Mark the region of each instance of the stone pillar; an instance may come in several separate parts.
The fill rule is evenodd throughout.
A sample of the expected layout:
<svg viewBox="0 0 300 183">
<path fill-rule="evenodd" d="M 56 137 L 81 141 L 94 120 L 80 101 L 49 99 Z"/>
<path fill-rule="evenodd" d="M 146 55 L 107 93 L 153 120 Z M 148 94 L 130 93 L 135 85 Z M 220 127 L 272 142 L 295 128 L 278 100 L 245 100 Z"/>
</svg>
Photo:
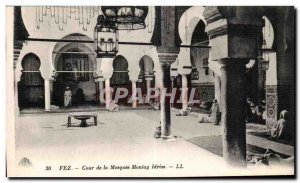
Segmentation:
<svg viewBox="0 0 300 183">
<path fill-rule="evenodd" d="M 147 92 L 146 103 L 149 104 L 150 100 L 149 95 L 150 97 L 150 90 L 151 92 L 150 88 L 151 90 L 151 84 L 152 78 L 145 78 L 146 82 Z"/>
<path fill-rule="evenodd" d="M 103 101 L 104 97 L 103 98 L 104 94 L 104 92 L 103 94 L 104 90 L 103 81 L 101 80 L 99 80 L 99 100 L 100 104 L 105 103 L 104 99 Z"/>
<path fill-rule="evenodd" d="M 19 100 L 19 95 L 18 91 L 19 89 L 18 85 L 18 81 L 15 81 L 14 84 L 14 105 L 16 114 L 19 115 L 20 113 L 19 102 L 18 98 Z"/>
<path fill-rule="evenodd" d="M 133 109 L 137 108 L 137 92 L 136 81 L 131 81 L 132 83 L 132 108 L 135 108 Z"/>
<path fill-rule="evenodd" d="M 182 110 L 187 110 L 188 106 L 188 86 L 187 77 L 186 75 L 182 75 L 182 92 L 181 90 L 182 94 L 181 92 L 182 96 Z"/>
<path fill-rule="evenodd" d="M 171 74 L 170 76 L 171 68 L 171 64 L 175 61 L 177 57 L 177 53 L 161 53 L 160 55 L 159 53 L 159 57 L 161 69 L 162 76 L 161 74 L 161 78 L 162 83 L 161 94 L 160 102 L 161 110 L 161 137 L 166 139 L 171 138 L 172 138 L 171 133 L 171 107 L 170 103 L 172 91 L 171 84 Z"/>
<path fill-rule="evenodd" d="M 95 85 L 96 93 L 95 97 L 96 103 L 100 101 L 99 98 L 99 83 L 98 79 L 95 79 Z"/>
<path fill-rule="evenodd" d="M 170 64 L 168 63 L 161 63 L 162 77 L 162 84 L 160 104 L 161 104 L 161 133 L 163 138 L 169 138 L 171 135 L 171 120 L 170 101 L 170 97 L 167 97 L 166 94 L 170 92 L 171 88 L 170 68 Z"/>
<path fill-rule="evenodd" d="M 105 97 L 106 109 L 109 109 L 109 106 L 111 101 L 111 97 L 110 82 L 110 78 L 105 78 Z"/>
<path fill-rule="evenodd" d="M 44 92 L 45 98 L 44 96 L 45 102 L 45 111 L 50 111 L 51 100 L 50 93 L 50 79 L 44 79 Z"/>
<path fill-rule="evenodd" d="M 100 74 L 101 72 L 101 80 L 104 80 L 105 82 L 105 99 L 106 109 L 109 109 L 109 105 L 111 101 L 111 97 L 110 80 L 111 76 L 112 78 L 113 72 L 113 68 L 112 64 L 114 59 L 113 57 L 108 57 L 103 58 L 95 58 L 97 59 L 97 63 L 101 63 L 101 65 L 96 65 L 101 68 L 98 68 Z"/>
<path fill-rule="evenodd" d="M 175 6 L 162 6 L 156 8 L 161 10 L 157 15 L 161 20 L 158 25 L 161 29 L 155 33 L 158 39 L 161 39 L 155 42 L 154 44 L 157 50 L 160 64 L 161 68 L 162 77 L 161 100 L 161 138 L 171 138 L 171 113 L 170 109 L 171 83 L 170 69 L 173 62 L 175 62 L 179 52 L 179 47 L 175 47 L 178 43 L 176 37 L 176 33 L 177 25 L 175 20 L 176 14 L 176 10 Z M 168 94 L 168 97 L 165 95 Z"/>
<path fill-rule="evenodd" d="M 213 98 L 217 99 L 217 101 L 220 105 L 221 103 L 221 82 L 219 76 L 215 75 L 214 79 L 215 89 L 215 97 Z"/>
<path fill-rule="evenodd" d="M 203 14 L 207 24 L 205 30 L 209 36 L 211 48 L 210 51 L 210 61 L 219 61 L 221 65 L 221 102 L 222 116 L 223 152 L 223 156 L 228 164 L 241 167 L 246 167 L 246 143 L 245 114 L 246 106 L 245 83 L 246 65 L 250 59 L 255 59 L 258 55 L 258 49 L 261 48 L 261 42 L 259 38 L 262 33 L 262 28 L 263 24 L 262 17 L 264 13 L 263 10 L 256 7 L 230 7 L 206 6 Z"/>
<path fill-rule="evenodd" d="M 222 65 L 221 70 L 222 70 L 221 83 L 221 99 L 223 134 L 223 156 L 226 161 L 231 165 L 238 166 L 246 166 L 246 137 L 245 114 L 246 105 L 245 84 L 245 73 L 246 69 L 245 65 L 250 60 L 244 59 L 233 59 L 227 58 L 220 61 Z"/>
</svg>

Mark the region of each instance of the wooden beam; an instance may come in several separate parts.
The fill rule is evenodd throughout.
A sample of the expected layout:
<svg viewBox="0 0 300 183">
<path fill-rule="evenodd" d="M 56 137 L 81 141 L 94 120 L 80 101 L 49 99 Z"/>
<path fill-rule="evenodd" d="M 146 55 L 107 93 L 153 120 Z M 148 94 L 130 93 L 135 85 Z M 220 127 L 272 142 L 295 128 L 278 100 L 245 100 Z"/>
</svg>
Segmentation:
<svg viewBox="0 0 300 183">
<path fill-rule="evenodd" d="M 52 39 L 36 38 L 28 38 L 23 41 L 32 41 L 47 42 L 68 42 L 83 43 L 94 43 L 94 41 L 92 40 L 73 40 L 67 39 L 69 40 L 59 39 Z"/>
<path fill-rule="evenodd" d="M 138 42 L 137 42 L 119 42 L 119 44 L 128 45 L 147 45 L 152 46 L 150 45 L 154 46 L 153 43 Z"/>
<path fill-rule="evenodd" d="M 203 45 L 180 45 L 180 47 L 191 48 L 211 48 L 211 46 Z"/>
<path fill-rule="evenodd" d="M 61 54 L 79 54 L 90 55 L 94 55 L 97 53 L 91 52 L 54 52 L 52 53 Z"/>
<path fill-rule="evenodd" d="M 94 40 L 73 40 L 67 39 L 69 40 L 57 39 L 52 39 L 34 38 L 28 38 L 24 40 L 27 41 L 32 41 L 49 42 L 66 42 L 73 43 L 71 42 L 78 43 L 89 43 L 94 44 Z M 141 45 L 154 46 L 153 43 L 149 42 L 121 42 L 121 41 L 117 43 L 120 45 Z M 211 46 L 203 45 L 181 45 L 178 47 L 193 48 L 211 48 Z"/>
</svg>

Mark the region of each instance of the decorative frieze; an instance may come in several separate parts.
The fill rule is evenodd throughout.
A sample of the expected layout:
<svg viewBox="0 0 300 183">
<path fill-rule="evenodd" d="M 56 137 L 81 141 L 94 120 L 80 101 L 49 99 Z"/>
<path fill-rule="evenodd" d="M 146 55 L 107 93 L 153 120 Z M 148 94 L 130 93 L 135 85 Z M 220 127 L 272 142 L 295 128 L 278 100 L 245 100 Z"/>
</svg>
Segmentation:
<svg viewBox="0 0 300 183">
<path fill-rule="evenodd" d="M 278 99 L 277 86 L 275 85 L 266 85 L 266 109 L 267 115 L 266 124 L 267 128 L 271 128 L 275 125 L 277 121 Z"/>
</svg>

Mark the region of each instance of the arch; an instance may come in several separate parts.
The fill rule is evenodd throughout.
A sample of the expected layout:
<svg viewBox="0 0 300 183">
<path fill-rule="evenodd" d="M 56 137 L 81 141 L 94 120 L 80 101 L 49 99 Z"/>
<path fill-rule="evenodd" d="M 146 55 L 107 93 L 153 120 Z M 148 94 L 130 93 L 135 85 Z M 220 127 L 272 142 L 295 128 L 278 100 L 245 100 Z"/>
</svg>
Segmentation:
<svg viewBox="0 0 300 183">
<path fill-rule="evenodd" d="M 73 43 L 67 42 L 60 42 L 56 44 L 55 43 L 52 54 L 52 63 L 54 67 L 55 71 L 57 62 L 61 55 L 59 52 L 66 52 L 71 50 L 75 50 L 88 53 L 89 60 L 91 60 L 93 64 L 93 68 L 95 72 L 94 75 L 96 74 L 96 70 L 97 66 L 96 57 L 92 54 L 94 53 L 95 54 L 93 47 L 95 45 L 88 43 L 79 43 L 71 42 Z M 69 34 L 63 37 L 62 40 L 92 40 L 91 38 L 83 34 L 77 33 L 71 33 L 73 34 Z"/>
<path fill-rule="evenodd" d="M 94 55 L 93 46 L 92 44 L 79 43 L 73 42 L 60 42 L 54 45 L 52 56 L 52 63 L 56 73 L 55 78 L 53 85 L 52 102 L 56 105 L 63 106 L 63 96 L 66 86 L 70 87 L 73 95 L 72 101 L 73 105 L 92 104 L 96 104 L 98 100 L 96 98 L 96 88 L 94 78 L 96 75 L 96 70 L 97 66 L 96 59 Z M 88 36 L 78 33 L 72 33 L 62 38 L 62 40 L 91 40 Z M 79 52 L 86 52 L 84 53 L 77 53 Z M 84 71 L 82 72 L 76 72 L 78 71 Z"/>
<path fill-rule="evenodd" d="M 184 12 L 180 18 L 178 26 L 179 35 L 182 41 L 182 45 L 190 45 L 191 43 L 192 35 L 196 27 L 200 20 L 202 20 L 206 26 L 206 22 L 203 15 L 204 11 L 205 8 L 201 6 L 195 6 L 197 7 L 192 7 L 188 9 Z"/>
<path fill-rule="evenodd" d="M 203 35 L 206 35 L 205 30 L 206 22 L 203 15 L 205 7 L 198 6 L 196 7 L 191 7 L 184 12 L 180 18 L 179 22 L 178 27 L 179 34 L 182 41 L 181 45 L 191 45 L 193 36 L 195 32 L 199 29 L 203 29 Z M 180 52 L 178 56 L 179 60 L 178 67 L 178 73 L 181 74 L 187 75 L 191 73 L 191 69 L 186 69 L 183 67 L 189 67 L 195 65 L 193 60 L 191 58 L 193 53 L 192 52 L 192 48 L 186 48 L 180 47 Z M 207 41 L 206 45 L 210 43 L 208 42 Z M 196 47 L 194 50 L 197 49 Z"/>
<path fill-rule="evenodd" d="M 130 83 L 128 72 L 128 63 L 124 56 L 120 55 L 119 55 L 115 57 L 113 61 L 113 70 L 114 68 L 113 74 L 110 80 L 111 81 L 111 85 L 125 85 Z"/>
<path fill-rule="evenodd" d="M 263 39 L 265 40 L 266 46 L 266 47 L 271 49 L 273 47 L 275 36 L 275 34 L 273 26 L 271 22 L 268 18 L 267 16 L 263 16 L 262 18 L 264 21 L 264 27 L 262 29 Z"/>
<path fill-rule="evenodd" d="M 154 62 L 152 58 L 147 55 L 145 55 L 140 59 L 139 64 L 140 69 L 139 80 L 139 87 L 141 88 L 141 92 L 143 96 L 146 96 L 147 94 L 152 92 L 153 95 L 154 93 L 154 92 L 150 90 L 154 85 L 155 87 L 155 83 L 154 66 Z M 148 99 L 144 102 L 148 103 L 154 99 L 152 99 L 148 100 Z"/>
<path fill-rule="evenodd" d="M 129 100 L 129 96 L 131 95 L 131 80 L 130 82 L 128 67 L 129 67 L 128 63 L 126 59 L 123 55 L 119 55 L 115 57 L 112 64 L 113 66 L 113 70 L 114 70 L 111 78 L 110 79 L 110 86 L 113 88 L 112 93 L 112 98 L 115 99 L 116 99 L 116 93 L 119 87 L 120 88 L 126 88 L 129 93 L 128 93 L 127 97 L 119 99 L 118 100 L 117 102 L 120 103 L 127 105 L 130 103 L 126 102 Z"/>
<path fill-rule="evenodd" d="M 22 70 L 21 79 L 19 83 L 18 84 L 18 98 L 20 110 L 21 109 L 28 107 L 43 107 L 44 105 L 44 80 L 41 75 L 40 68 L 41 64 L 40 59 L 36 54 L 32 53 L 28 53 L 22 58 L 21 62 Z"/>
<path fill-rule="evenodd" d="M 201 45 L 208 45 L 209 43 L 209 38 L 206 32 L 205 31 L 205 24 L 201 19 L 196 26 L 192 35 L 191 40 L 191 44 L 194 45 L 200 44 Z M 195 62 L 195 57 L 199 56 L 202 57 L 206 57 L 204 58 L 199 61 L 204 61 L 203 59 L 208 59 L 209 48 L 200 48 L 202 49 L 196 48 L 190 48 L 190 52 L 191 66 L 195 68 L 197 64 Z"/>
<path fill-rule="evenodd" d="M 27 54 L 23 57 L 23 58 L 21 62 L 22 70 L 25 71 L 39 71 L 41 64 L 39 57 L 35 54 L 33 53 L 29 53 Z"/>
<path fill-rule="evenodd" d="M 114 72 L 117 71 L 115 72 L 120 71 L 128 71 L 128 63 L 124 56 L 120 55 L 118 55 L 118 57 L 117 55 L 113 61 L 113 66 Z"/>
<path fill-rule="evenodd" d="M 269 43 L 267 43 L 269 49 L 270 48 L 276 50 L 277 44 L 276 46 L 277 38 L 277 33 L 279 28 L 277 26 L 278 18 L 276 14 L 273 10 L 272 8 L 266 8 L 263 10 L 265 10 L 263 15 L 262 18 L 265 22 L 265 26 L 269 24 L 270 26 L 271 32 L 273 32 L 273 38 L 272 45 L 273 46 L 269 47 Z M 264 28 L 265 28 L 264 26 L 262 31 L 264 32 Z M 267 30 L 269 29 L 268 27 Z"/>
<path fill-rule="evenodd" d="M 96 72 L 95 66 L 96 62 L 95 57 L 94 57 L 89 54 L 82 54 L 78 52 L 87 52 L 90 50 L 82 44 L 78 45 L 75 45 L 71 43 L 70 43 L 62 48 L 61 48 L 60 52 L 62 52 L 62 53 L 56 54 L 56 56 L 53 64 L 56 71 L 62 71 L 61 68 L 57 67 L 59 66 L 59 63 L 64 55 L 82 55 L 86 55 L 88 58 L 89 64 L 93 65 L 90 68 L 89 66 L 89 71 L 93 71 Z M 63 53 L 64 52 L 69 52 L 67 53 Z M 77 53 L 79 54 L 76 54 Z"/>
<path fill-rule="evenodd" d="M 140 59 L 139 64 L 140 70 L 144 73 L 148 73 L 148 75 L 154 74 L 154 62 L 152 58 L 147 55 L 145 55 Z"/>
</svg>

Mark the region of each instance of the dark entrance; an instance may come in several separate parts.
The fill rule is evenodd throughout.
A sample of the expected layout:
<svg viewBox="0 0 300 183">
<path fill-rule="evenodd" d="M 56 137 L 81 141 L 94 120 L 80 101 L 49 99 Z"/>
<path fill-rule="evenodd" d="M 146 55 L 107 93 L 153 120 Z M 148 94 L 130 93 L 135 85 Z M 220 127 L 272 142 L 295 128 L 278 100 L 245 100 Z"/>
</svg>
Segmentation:
<svg viewBox="0 0 300 183">
<path fill-rule="evenodd" d="M 20 82 L 18 83 L 19 105 L 20 109 L 22 109 L 30 107 L 39 107 L 43 108 L 44 106 L 44 80 L 41 75 L 39 68 L 40 68 L 40 60 L 35 54 L 31 53 L 25 56 L 22 61 L 22 68 L 23 68 Z"/>
<path fill-rule="evenodd" d="M 69 53 L 63 53 L 59 58 L 56 64 L 56 72 L 58 73 L 55 80 L 53 83 L 52 104 L 59 106 L 64 106 L 64 94 L 66 87 L 70 87 L 72 94 L 72 106 L 78 106 L 92 104 L 97 104 L 98 102 L 96 99 L 96 87 L 93 75 L 93 64 L 91 60 L 88 55 L 84 53 L 79 50 L 73 50 L 75 49 L 66 51 Z"/>
<path fill-rule="evenodd" d="M 119 99 L 118 100 L 118 104 L 130 105 L 128 102 L 130 98 L 132 92 L 131 85 L 131 81 L 129 80 L 128 69 L 128 63 L 126 59 L 122 56 L 120 55 L 116 57 L 113 62 L 113 67 L 114 71 L 112 76 L 110 80 L 111 87 L 113 88 L 112 97 L 112 99 L 115 99 L 117 88 L 126 88 L 128 91 L 128 93 L 127 97 Z"/>
</svg>

